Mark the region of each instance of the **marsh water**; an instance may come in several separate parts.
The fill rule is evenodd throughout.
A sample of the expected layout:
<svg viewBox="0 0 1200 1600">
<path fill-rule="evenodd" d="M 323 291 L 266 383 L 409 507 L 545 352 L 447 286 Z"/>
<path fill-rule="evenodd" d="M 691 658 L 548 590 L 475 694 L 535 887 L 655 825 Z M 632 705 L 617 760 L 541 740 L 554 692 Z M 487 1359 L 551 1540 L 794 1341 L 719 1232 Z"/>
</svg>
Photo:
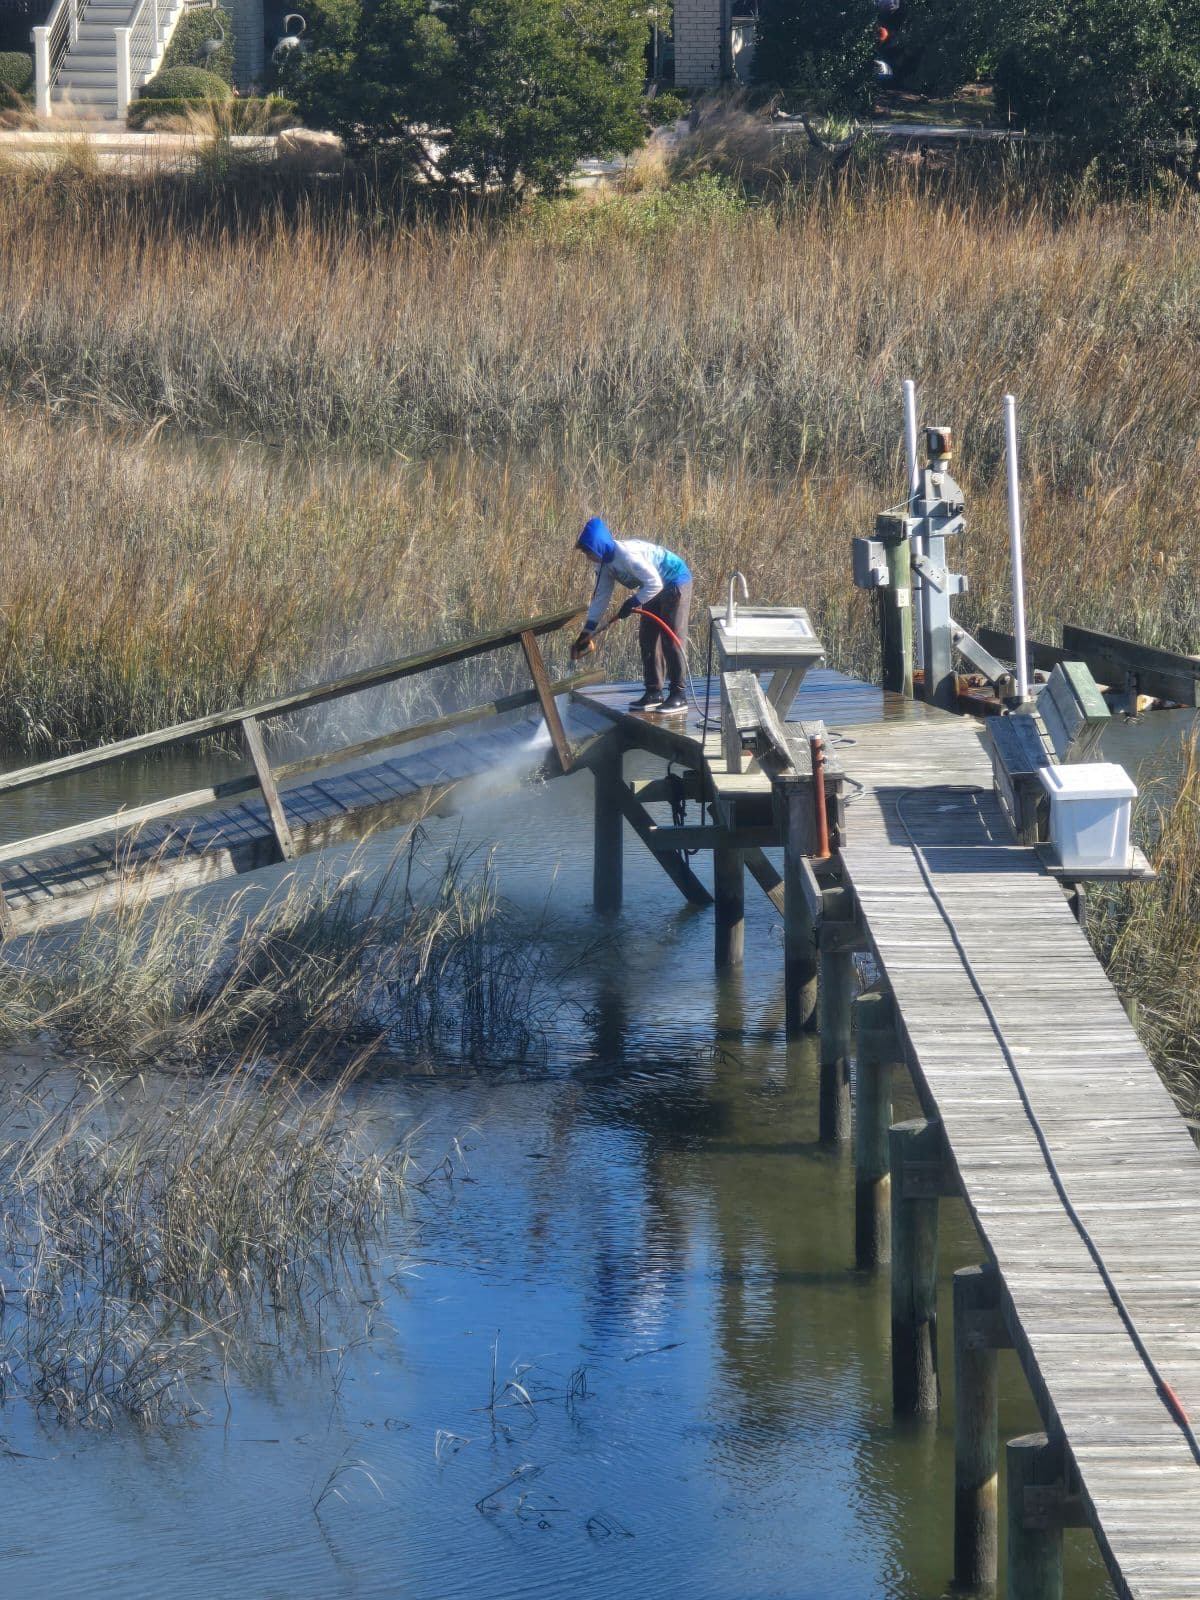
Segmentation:
<svg viewBox="0 0 1200 1600">
<path fill-rule="evenodd" d="M 659 867 L 630 843 L 623 914 L 601 925 L 591 916 L 591 785 L 583 775 L 509 795 L 429 825 L 429 847 L 471 840 L 494 850 L 501 891 L 518 910 L 537 917 L 568 970 L 544 1055 L 519 1067 L 430 1075 L 398 1068 L 376 1074 L 359 1099 L 383 1139 L 411 1132 L 436 1176 L 397 1223 L 375 1274 L 316 1324 L 269 1344 L 230 1387 L 201 1390 L 202 1415 L 161 1432 L 44 1429 L 19 1405 L 4 1412 L 2 1567 L 10 1594 L 143 1597 L 483 1596 L 688 1596 L 690 1600 L 859 1600 L 946 1595 L 951 1564 L 953 1374 L 944 1351 L 945 1405 L 938 1425 L 897 1425 L 889 1407 L 888 1278 L 853 1271 L 851 1159 L 818 1145 L 815 1045 L 784 1040 L 780 931 L 765 898 L 749 894 L 745 971 L 724 983 L 713 979 L 710 916 L 683 907 Z M 980 1254 L 961 1206 L 942 1205 L 942 1319 L 949 1328 L 949 1274 Z M 1067 1595 L 1086 1600 L 1109 1593 L 1090 1535 L 1069 1533 Z M 1011 1354 L 1002 1355 L 1002 1437 L 1038 1425 L 1021 1374 Z M 106 809 L 103 786 L 80 780 L 35 827 Z M 193 776 L 180 762 L 146 772 L 145 792 L 188 786 Z"/>
</svg>

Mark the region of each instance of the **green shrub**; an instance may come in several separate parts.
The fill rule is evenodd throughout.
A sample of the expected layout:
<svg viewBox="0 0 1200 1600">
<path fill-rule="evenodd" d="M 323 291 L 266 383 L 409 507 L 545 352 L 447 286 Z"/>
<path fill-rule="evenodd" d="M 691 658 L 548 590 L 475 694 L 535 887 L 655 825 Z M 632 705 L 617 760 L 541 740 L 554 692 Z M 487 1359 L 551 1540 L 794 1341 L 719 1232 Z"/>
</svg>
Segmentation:
<svg viewBox="0 0 1200 1600">
<path fill-rule="evenodd" d="M 223 78 L 195 66 L 179 66 L 163 69 L 142 88 L 139 98 L 162 100 L 223 102 L 232 99 L 232 88 Z"/>
<path fill-rule="evenodd" d="M 232 84 L 234 60 L 234 36 L 232 16 L 224 7 L 200 7 L 185 11 L 177 26 L 165 53 L 159 74 L 180 67 L 199 66 Z M 224 42 L 218 50 L 202 58 L 199 52 L 206 41 L 220 37 L 224 33 Z"/>
<path fill-rule="evenodd" d="M 232 99 L 219 104 L 206 103 L 221 131 L 236 134 L 274 133 L 299 121 L 295 103 L 279 97 L 260 98 Z M 141 129 L 153 120 L 194 115 L 203 102 L 180 99 L 143 99 L 131 103 L 128 109 L 127 124 L 130 129 Z"/>
<path fill-rule="evenodd" d="M 24 94 L 29 88 L 33 79 L 34 65 L 32 56 L 24 52 L 6 52 L 0 52 L 0 96 L 4 90 L 9 90 L 16 94 Z"/>
<path fill-rule="evenodd" d="M 674 122 L 680 118 L 688 115 L 690 108 L 689 103 L 679 94 L 673 91 L 663 91 L 645 100 L 643 104 L 643 111 L 650 127 L 660 127 Z"/>
<path fill-rule="evenodd" d="M 864 114 L 869 110 L 873 83 L 873 62 L 878 17 L 873 0 L 845 0 L 845 4 L 830 6 L 823 0 L 763 0 L 754 68 L 758 84 L 782 90 L 789 107 L 806 110 L 810 115 L 834 113 Z"/>
</svg>

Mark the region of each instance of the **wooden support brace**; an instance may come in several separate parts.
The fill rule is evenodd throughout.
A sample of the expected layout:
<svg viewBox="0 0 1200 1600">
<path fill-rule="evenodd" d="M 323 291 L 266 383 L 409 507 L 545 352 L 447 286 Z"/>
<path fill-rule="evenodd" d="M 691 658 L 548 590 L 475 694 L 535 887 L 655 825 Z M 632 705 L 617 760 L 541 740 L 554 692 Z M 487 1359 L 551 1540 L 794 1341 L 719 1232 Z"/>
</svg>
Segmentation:
<svg viewBox="0 0 1200 1600">
<path fill-rule="evenodd" d="M 941 1161 L 942 1135 L 940 1124 L 919 1119 L 892 1126 L 888 1133 L 892 1179 L 891 1201 L 892 1261 L 891 1294 L 893 1402 L 897 1415 L 929 1415 L 937 1413 L 939 1398 L 937 1363 L 937 1251 L 938 1217 L 936 1196 L 911 1194 L 908 1184 L 909 1174 L 922 1165 Z"/>
<path fill-rule="evenodd" d="M 751 848 L 743 851 L 743 858 L 746 869 L 754 879 L 780 914 L 785 915 L 785 896 L 784 879 L 761 849 Z"/>
<path fill-rule="evenodd" d="M 1035 1433 L 1009 1441 L 1006 1450 L 1007 1496 L 1007 1572 L 1006 1591 L 1008 1600 L 1061 1600 L 1063 1589 L 1062 1522 L 1030 1526 L 1028 1507 L 1038 1508 L 1040 1491 L 1062 1488 L 1062 1449 L 1050 1443 L 1045 1433 Z"/>
<path fill-rule="evenodd" d="M 655 826 L 652 818 L 633 796 L 625 782 L 620 782 L 614 791 L 614 797 L 623 815 L 690 904 L 705 906 L 712 903 L 712 896 L 687 864 L 685 859 L 674 853 L 660 853 L 655 850 L 654 839 Z"/>
<path fill-rule="evenodd" d="M 253 715 L 242 719 L 243 738 L 268 810 L 269 818 L 281 861 L 293 861 L 296 856 L 296 848 L 266 753 L 257 719 Z"/>
<path fill-rule="evenodd" d="M 992 1264 L 957 1270 L 953 1278 L 955 1399 L 954 1585 L 970 1590 L 994 1586 L 998 1568 L 998 1390 L 996 1345 L 980 1339 L 982 1319 L 1000 1319 L 999 1275 Z"/>
<path fill-rule="evenodd" d="M 567 775 L 572 769 L 572 753 L 558 711 L 550 680 L 540 650 L 535 633 L 527 630 L 520 634 L 520 641 L 538 698 L 539 703 L 562 773 Z"/>
<path fill-rule="evenodd" d="M 892 1068 L 903 1059 L 895 1027 L 895 1008 L 891 995 L 874 987 L 859 996 L 855 1004 L 856 1049 L 855 1182 L 855 1262 L 859 1269 L 870 1269 L 891 1261 L 891 1189 L 889 1135 L 892 1113 Z"/>
</svg>

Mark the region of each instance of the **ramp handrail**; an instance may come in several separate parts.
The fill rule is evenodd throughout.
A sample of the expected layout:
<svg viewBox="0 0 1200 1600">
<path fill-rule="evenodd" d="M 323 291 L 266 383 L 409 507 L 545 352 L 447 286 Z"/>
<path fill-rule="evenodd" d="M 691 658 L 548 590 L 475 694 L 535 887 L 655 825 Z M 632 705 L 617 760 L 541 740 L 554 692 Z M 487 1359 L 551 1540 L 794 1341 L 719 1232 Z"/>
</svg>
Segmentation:
<svg viewBox="0 0 1200 1600">
<path fill-rule="evenodd" d="M 266 802 L 281 859 L 292 859 L 295 853 L 276 781 L 349 761 L 391 746 L 524 706 L 539 704 L 563 772 L 570 770 L 571 756 L 555 703 L 555 696 L 604 677 L 598 671 L 550 682 L 536 640 L 560 629 L 582 614 L 580 606 L 565 610 L 524 620 L 460 642 L 374 666 L 247 706 L 203 717 L 0 775 L 0 794 L 13 792 L 125 759 L 238 729 L 254 771 L 250 774 L 1 846 L 0 863 L 191 810 L 258 788 Z M 436 667 L 457 664 L 519 643 L 534 686 L 439 718 L 271 768 L 265 752 L 260 726 L 263 722 L 410 677 Z M 0 892 L 0 932 L 9 921 Z"/>
</svg>

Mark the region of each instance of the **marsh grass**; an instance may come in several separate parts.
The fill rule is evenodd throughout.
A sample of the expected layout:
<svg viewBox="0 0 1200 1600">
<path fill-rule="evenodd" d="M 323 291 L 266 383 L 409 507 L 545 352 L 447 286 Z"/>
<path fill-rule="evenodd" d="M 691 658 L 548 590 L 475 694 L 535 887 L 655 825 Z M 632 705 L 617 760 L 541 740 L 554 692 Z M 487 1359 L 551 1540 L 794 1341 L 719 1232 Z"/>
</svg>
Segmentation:
<svg viewBox="0 0 1200 1600">
<path fill-rule="evenodd" d="M 340 1293 L 376 1258 L 386 1223 L 402 1206 L 413 1160 L 407 1141 L 380 1144 L 350 1102 L 353 1066 L 332 1083 L 313 1084 L 292 1067 L 265 1074 L 251 1057 L 233 1073 L 197 1084 L 136 1084 L 94 1078 L 37 1089 L 19 1107 L 23 1131 L 0 1144 L 0 1289 L 0 1370 L 2 1398 L 28 1400 L 42 1417 L 64 1423 L 109 1424 L 124 1418 L 152 1425 L 201 1409 L 197 1385 L 235 1374 L 264 1330 L 312 1314 L 319 1299 Z"/>
<path fill-rule="evenodd" d="M 1181 774 L 1143 792 L 1137 827 L 1157 876 L 1155 882 L 1113 887 L 1090 895 L 1089 925 L 1091 937 L 1121 995 L 1136 1003 L 1137 1027 L 1183 1111 L 1194 1119 L 1200 1117 L 1200 919 L 1200 747 L 1194 734 L 1185 744 Z"/>
<path fill-rule="evenodd" d="M 516 913 L 500 896 L 490 860 L 462 850 L 430 859 L 419 827 L 382 867 L 359 857 L 308 876 L 291 876 L 258 904 L 252 888 L 199 907 L 184 899 L 153 903 L 134 890 L 118 907 L 66 934 L 36 936 L 18 943 L 0 968 L 0 1031 L 13 1042 L 46 1037 L 71 1052 L 86 1052 L 114 1071 L 168 1065 L 184 1070 L 226 1068 L 249 1050 L 283 1060 L 320 1057 L 331 1071 L 348 1060 L 390 1055 L 414 1066 L 491 1065 L 536 1059 L 544 1049 L 558 1006 L 550 926 Z"/>
</svg>

